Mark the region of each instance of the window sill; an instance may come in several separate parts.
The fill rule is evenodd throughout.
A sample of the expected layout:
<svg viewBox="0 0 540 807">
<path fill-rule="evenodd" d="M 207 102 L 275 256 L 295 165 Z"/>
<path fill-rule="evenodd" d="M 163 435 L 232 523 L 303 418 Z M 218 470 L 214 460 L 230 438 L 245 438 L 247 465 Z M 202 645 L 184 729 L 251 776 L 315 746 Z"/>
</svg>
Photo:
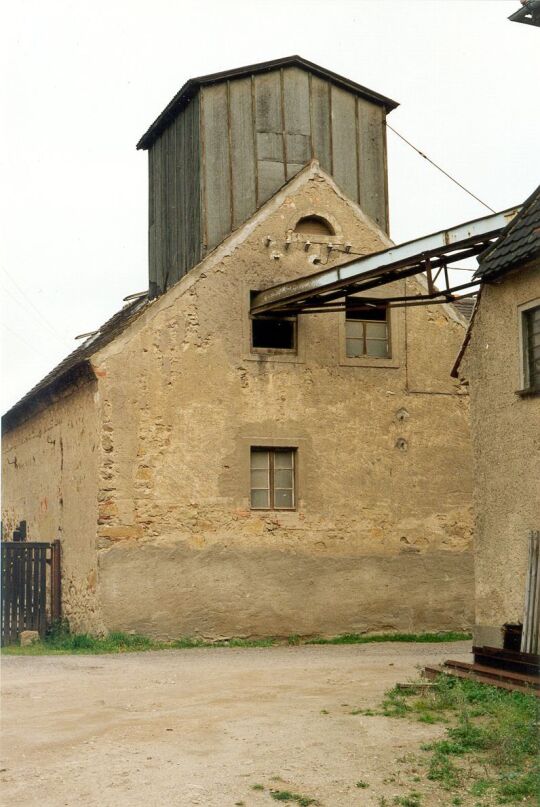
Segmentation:
<svg viewBox="0 0 540 807">
<path fill-rule="evenodd" d="M 341 355 L 339 364 L 342 366 L 359 367 L 385 369 L 397 369 L 400 367 L 400 363 L 397 357 L 393 358 L 379 358 L 366 356 L 353 358 Z"/>
<path fill-rule="evenodd" d="M 254 349 L 243 357 L 245 361 L 260 362 L 273 362 L 296 363 L 304 363 L 304 360 L 297 351 L 285 349 L 281 350 L 277 349 Z"/>
<path fill-rule="evenodd" d="M 250 352 L 252 355 L 257 356 L 261 355 L 266 356 L 268 355 L 273 356 L 277 355 L 282 356 L 282 355 L 297 356 L 297 349 L 281 348 L 252 348 Z"/>
<path fill-rule="evenodd" d="M 249 510 L 254 513 L 282 513 L 286 512 L 291 513 L 297 512 L 297 508 L 262 508 L 250 507 Z"/>
<path fill-rule="evenodd" d="M 540 389 L 536 388 L 528 388 L 526 389 L 518 390 L 514 393 L 518 396 L 523 398 L 530 397 L 540 397 Z"/>
</svg>

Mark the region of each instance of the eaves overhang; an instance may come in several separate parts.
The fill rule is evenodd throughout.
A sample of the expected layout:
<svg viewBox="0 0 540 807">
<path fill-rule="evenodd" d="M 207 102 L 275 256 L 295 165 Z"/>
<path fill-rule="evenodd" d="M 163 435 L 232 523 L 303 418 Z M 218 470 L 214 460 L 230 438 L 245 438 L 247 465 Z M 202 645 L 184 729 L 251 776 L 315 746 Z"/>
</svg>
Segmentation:
<svg viewBox="0 0 540 807">
<path fill-rule="evenodd" d="M 1 422 L 4 435 L 49 406 L 67 395 L 71 391 L 77 389 L 96 378 L 91 362 L 86 358 L 71 366 L 48 383 L 40 386 L 25 396 L 3 415 Z"/>
<path fill-rule="evenodd" d="M 79 347 L 65 358 L 2 416 L 2 431 L 6 433 L 84 384 L 97 378 L 91 360 L 97 352 L 106 346 L 118 336 L 151 304 L 145 292 L 131 300 L 96 331 Z"/>
<path fill-rule="evenodd" d="M 540 0 L 523 0 L 522 7 L 507 18 L 511 21 L 540 27 Z"/>
</svg>

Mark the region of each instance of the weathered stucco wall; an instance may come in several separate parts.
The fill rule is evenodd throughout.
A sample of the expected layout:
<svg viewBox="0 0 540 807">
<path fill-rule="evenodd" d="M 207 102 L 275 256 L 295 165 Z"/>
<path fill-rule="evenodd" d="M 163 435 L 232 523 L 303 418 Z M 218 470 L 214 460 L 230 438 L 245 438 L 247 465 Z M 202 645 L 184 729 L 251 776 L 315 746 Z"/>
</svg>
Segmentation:
<svg viewBox="0 0 540 807">
<path fill-rule="evenodd" d="M 484 284 L 469 343 L 460 371 L 470 382 L 471 422 L 475 469 L 474 504 L 476 522 L 475 541 L 476 628 L 475 643 L 502 646 L 502 625 L 523 622 L 528 532 L 540 527 L 540 499 L 538 488 L 540 476 L 540 397 L 520 397 L 517 392 L 523 388 L 520 319 L 519 307 L 540 298 L 540 262 L 504 276 L 501 283 Z"/>
<path fill-rule="evenodd" d="M 298 318 L 298 356 L 254 355 L 249 349 L 249 292 L 351 257 L 315 242 L 307 253 L 301 239 L 285 249 L 285 239 L 300 215 L 325 214 L 336 229 L 335 243 L 351 242 L 353 252 L 365 253 L 385 248 L 388 239 L 320 174 L 300 175 L 254 218 L 159 300 L 94 360 L 99 377 L 99 407 L 103 413 L 98 523 L 99 595 L 108 629 L 135 629 L 158 636 L 201 635 L 207 636 L 337 632 L 352 630 L 413 630 L 466 627 L 472 622 L 471 477 L 467 396 L 449 374 L 465 330 L 459 318 L 441 306 L 394 310 L 392 317 L 392 360 L 346 360 L 342 314 L 309 315 Z M 299 503 L 295 512 L 249 510 L 249 449 L 253 445 L 297 447 Z M 403 282 L 389 291 L 404 292 Z"/>
<path fill-rule="evenodd" d="M 63 613 L 75 631 L 97 630 L 100 626 L 99 608 L 96 599 L 97 561 L 95 547 L 97 504 L 98 425 L 98 411 L 95 404 L 96 383 L 87 383 L 54 403 L 16 428 L 3 435 L 2 496 L 2 520 L 5 538 L 9 539 L 13 530 L 21 520 L 27 520 L 28 540 L 50 541 L 60 538 L 62 546 L 62 599 Z"/>
</svg>

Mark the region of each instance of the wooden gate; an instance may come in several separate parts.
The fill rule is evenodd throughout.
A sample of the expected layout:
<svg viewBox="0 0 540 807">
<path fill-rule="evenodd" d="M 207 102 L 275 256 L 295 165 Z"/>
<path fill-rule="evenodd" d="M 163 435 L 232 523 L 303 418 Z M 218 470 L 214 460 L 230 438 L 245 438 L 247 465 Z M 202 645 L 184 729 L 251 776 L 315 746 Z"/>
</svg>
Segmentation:
<svg viewBox="0 0 540 807">
<path fill-rule="evenodd" d="M 47 626 L 61 618 L 61 587 L 60 557 L 61 547 L 60 540 L 51 543 L 39 542 L 2 542 L 2 593 L 1 636 L 2 646 L 17 642 L 20 633 L 25 630 L 37 630 L 42 638 L 45 634 Z"/>
</svg>

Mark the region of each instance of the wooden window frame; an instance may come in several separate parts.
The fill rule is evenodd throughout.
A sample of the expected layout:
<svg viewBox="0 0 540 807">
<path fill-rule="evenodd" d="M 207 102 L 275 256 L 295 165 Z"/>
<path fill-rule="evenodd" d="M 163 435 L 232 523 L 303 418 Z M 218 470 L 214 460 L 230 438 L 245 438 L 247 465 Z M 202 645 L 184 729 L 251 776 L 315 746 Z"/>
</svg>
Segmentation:
<svg viewBox="0 0 540 807">
<path fill-rule="evenodd" d="M 540 395 L 540 385 L 532 384 L 531 373 L 531 355 L 529 347 L 529 318 L 536 309 L 540 309 L 540 299 L 537 299 L 519 307 L 518 311 L 520 319 L 519 326 L 519 331 L 521 362 L 521 388 L 517 393 L 522 396 L 536 396 Z"/>
<path fill-rule="evenodd" d="M 361 303 L 361 299 L 352 297 L 346 299 L 345 318 L 345 355 L 347 359 L 368 359 L 376 361 L 378 360 L 385 361 L 392 358 L 392 345 L 390 321 L 390 307 L 386 304 L 384 305 L 385 311 L 385 316 L 384 320 L 379 320 L 355 318 L 347 318 L 347 300 L 357 300 Z M 387 352 L 385 356 L 378 356 L 367 353 L 367 325 L 374 323 L 384 323 L 386 326 L 386 339 L 375 339 L 371 338 L 371 341 L 377 341 L 386 342 Z M 349 337 L 347 331 L 347 322 L 362 323 L 362 334 L 363 352 L 361 355 L 349 356 L 347 344 L 349 340 L 360 341 L 360 338 Z"/>
<path fill-rule="evenodd" d="M 297 355 L 298 351 L 298 318 L 296 314 L 295 316 L 281 317 L 280 319 L 292 322 L 293 326 L 293 348 L 255 347 L 253 343 L 253 326 L 254 318 L 250 316 L 250 352 L 256 354 L 285 355 Z M 275 320 L 277 317 L 262 316 L 258 319 Z"/>
<path fill-rule="evenodd" d="M 284 446 L 277 447 L 273 446 L 261 446 L 250 446 L 250 509 L 254 511 L 280 511 L 291 512 L 297 510 L 297 448 Z M 269 488 L 255 488 L 258 490 L 269 490 L 269 507 L 258 507 L 253 505 L 251 501 L 251 495 L 253 488 L 251 486 L 251 473 L 252 467 L 251 463 L 252 455 L 257 452 L 268 452 L 269 458 Z M 274 478 L 275 464 L 275 455 L 279 453 L 290 453 L 292 457 L 292 501 L 293 503 L 291 507 L 280 507 L 275 505 L 275 483 Z"/>
</svg>

